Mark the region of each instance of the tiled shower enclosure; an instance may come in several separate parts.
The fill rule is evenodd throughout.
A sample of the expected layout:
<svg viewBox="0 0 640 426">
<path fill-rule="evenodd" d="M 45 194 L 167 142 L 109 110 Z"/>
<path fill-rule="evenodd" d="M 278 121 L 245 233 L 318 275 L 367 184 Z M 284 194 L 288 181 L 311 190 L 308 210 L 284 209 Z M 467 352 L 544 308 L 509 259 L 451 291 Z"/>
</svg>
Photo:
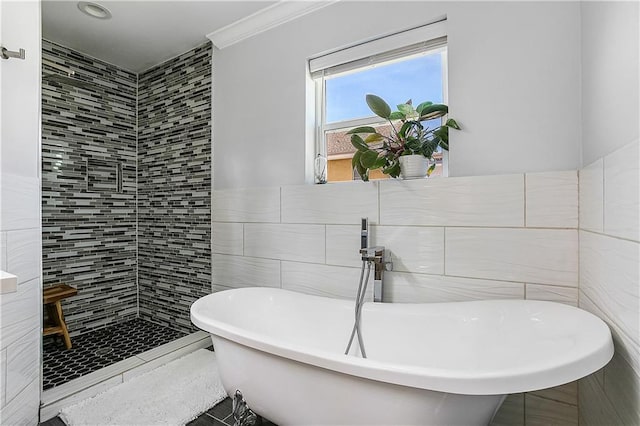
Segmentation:
<svg viewBox="0 0 640 426">
<path fill-rule="evenodd" d="M 72 337 L 139 317 L 186 334 L 194 330 L 189 320 L 189 306 L 195 299 L 210 292 L 211 90 L 211 45 L 207 43 L 139 74 L 122 69 L 43 39 L 42 147 L 43 287 L 63 282 L 77 288 L 78 295 L 63 301 L 63 308 Z M 91 83 L 83 87 L 49 79 L 47 75 L 62 72 L 47 65 L 47 61 L 73 69 L 76 79 Z"/>
</svg>

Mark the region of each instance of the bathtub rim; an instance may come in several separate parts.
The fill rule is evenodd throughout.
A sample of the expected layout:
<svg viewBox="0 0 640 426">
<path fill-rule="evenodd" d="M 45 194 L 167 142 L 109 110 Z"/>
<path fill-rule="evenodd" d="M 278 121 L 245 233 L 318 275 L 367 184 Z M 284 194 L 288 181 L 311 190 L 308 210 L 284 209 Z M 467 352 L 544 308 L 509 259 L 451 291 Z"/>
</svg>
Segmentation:
<svg viewBox="0 0 640 426">
<path fill-rule="evenodd" d="M 431 368 L 413 365 L 404 365 L 361 358 L 313 348 L 310 352 L 309 347 L 288 342 L 282 342 L 263 334 L 254 332 L 211 318 L 203 318 L 200 311 L 207 301 L 227 296 L 231 292 L 261 292 L 265 293 L 282 292 L 300 297 L 328 299 L 342 303 L 352 303 L 350 301 L 306 294 L 278 288 L 246 287 L 220 291 L 203 297 L 194 302 L 191 307 L 191 321 L 199 328 L 217 336 L 263 352 L 322 368 L 362 378 L 411 387 L 449 393 L 469 395 L 499 395 L 535 391 L 565 384 L 580 379 L 604 367 L 613 357 L 614 349 L 610 331 L 608 327 L 601 319 L 582 309 L 553 302 L 516 299 L 500 299 L 454 302 L 445 302 L 436 304 L 495 303 L 503 303 L 550 304 L 575 309 L 598 320 L 601 326 L 600 337 L 605 341 L 591 352 L 569 362 L 550 366 L 545 371 L 524 369 L 520 371 L 508 370 L 500 371 L 500 374 L 459 370 L 454 375 L 450 369 Z M 383 308 L 391 303 L 379 303 L 367 302 L 362 310 Z M 424 305 L 423 303 L 406 305 Z"/>
</svg>

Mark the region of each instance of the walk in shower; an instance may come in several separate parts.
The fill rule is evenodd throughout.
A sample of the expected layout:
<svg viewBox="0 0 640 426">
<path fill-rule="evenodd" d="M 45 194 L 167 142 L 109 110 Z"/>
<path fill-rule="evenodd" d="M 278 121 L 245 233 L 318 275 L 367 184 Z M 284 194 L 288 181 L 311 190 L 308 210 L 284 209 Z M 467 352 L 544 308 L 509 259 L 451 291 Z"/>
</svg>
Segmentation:
<svg viewBox="0 0 640 426">
<path fill-rule="evenodd" d="M 50 335 L 43 338 L 43 389 L 47 390 L 108 365 L 195 331 L 189 320 L 189 306 L 196 299 L 210 292 L 211 274 L 210 196 L 211 192 L 211 45 L 207 43 L 141 73 L 134 73 L 49 41 L 42 40 L 42 211 L 43 233 L 43 288 L 64 283 L 77 289 L 78 294 L 61 301 L 73 346 L 68 350 L 59 338 Z"/>
</svg>

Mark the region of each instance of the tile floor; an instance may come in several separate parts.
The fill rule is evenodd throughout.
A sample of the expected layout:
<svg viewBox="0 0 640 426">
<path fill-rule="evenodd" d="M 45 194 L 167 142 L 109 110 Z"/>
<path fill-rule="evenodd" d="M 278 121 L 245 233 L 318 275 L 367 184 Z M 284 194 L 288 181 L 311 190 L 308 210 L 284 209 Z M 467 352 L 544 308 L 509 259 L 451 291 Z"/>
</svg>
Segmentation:
<svg viewBox="0 0 640 426">
<path fill-rule="evenodd" d="M 194 420 L 187 424 L 187 426 L 233 426 L 234 422 L 232 414 L 232 399 L 227 398 Z M 58 417 L 56 417 L 40 424 L 40 426 L 66 426 L 64 422 Z M 263 418 L 262 421 L 257 423 L 256 426 L 276 426 L 275 424 Z"/>
<path fill-rule="evenodd" d="M 43 390 L 47 390 L 94 371 L 179 338 L 185 336 L 184 333 L 140 319 L 135 319 L 72 338 L 73 349 L 67 350 L 59 337 L 50 336 L 43 338 Z"/>
</svg>

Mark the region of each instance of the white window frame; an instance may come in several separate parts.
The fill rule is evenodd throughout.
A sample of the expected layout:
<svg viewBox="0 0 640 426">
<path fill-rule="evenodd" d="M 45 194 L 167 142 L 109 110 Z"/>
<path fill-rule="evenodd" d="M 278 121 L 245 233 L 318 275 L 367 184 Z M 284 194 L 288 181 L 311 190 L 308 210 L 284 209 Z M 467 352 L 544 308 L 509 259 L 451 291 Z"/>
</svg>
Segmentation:
<svg viewBox="0 0 640 426">
<path fill-rule="evenodd" d="M 309 72 L 315 87 L 315 150 L 313 158 L 318 154 L 327 157 L 327 150 L 325 134 L 329 131 L 366 125 L 386 124 L 386 120 L 374 115 L 361 118 L 330 123 L 326 123 L 326 79 L 333 75 L 338 76 L 350 72 L 356 72 L 377 64 L 383 65 L 396 61 L 404 60 L 421 55 L 426 55 L 438 52 L 442 55 L 442 75 L 443 103 L 448 104 L 446 18 L 442 18 L 433 23 L 378 38 L 314 57 L 309 60 Z M 443 176 L 448 175 L 448 151 L 443 152 Z"/>
</svg>

